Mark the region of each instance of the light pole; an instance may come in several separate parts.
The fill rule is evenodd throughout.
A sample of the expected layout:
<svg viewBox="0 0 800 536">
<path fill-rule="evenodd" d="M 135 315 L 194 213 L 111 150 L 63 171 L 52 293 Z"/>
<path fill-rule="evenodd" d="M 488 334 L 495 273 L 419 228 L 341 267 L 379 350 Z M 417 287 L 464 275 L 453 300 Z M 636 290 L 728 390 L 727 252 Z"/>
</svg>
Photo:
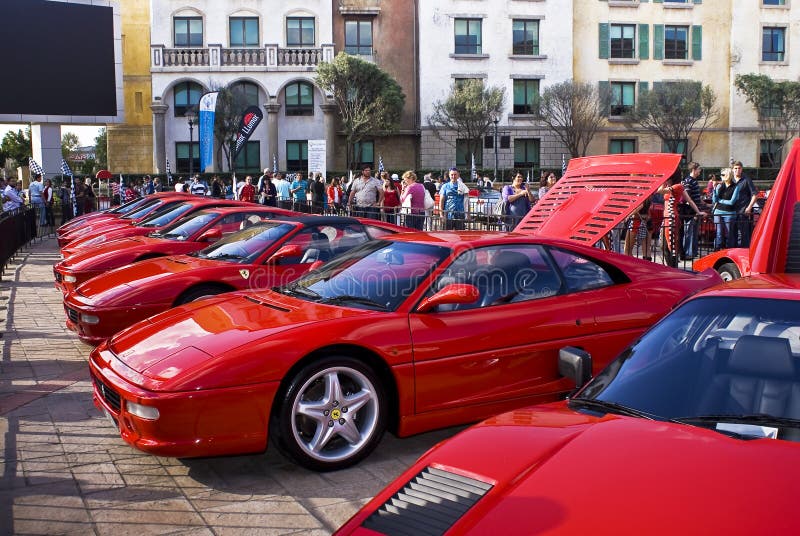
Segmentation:
<svg viewBox="0 0 800 536">
<path fill-rule="evenodd" d="M 195 111 L 194 106 L 188 106 L 184 115 L 186 117 L 188 124 L 190 133 L 189 156 L 189 177 L 191 181 L 193 174 L 193 129 L 197 119 L 197 115 Z"/>
<path fill-rule="evenodd" d="M 494 148 L 494 179 L 496 182 L 498 175 L 498 169 L 499 165 L 498 154 L 498 124 L 500 119 L 498 111 L 491 114 L 491 119 L 494 125 L 494 134 L 493 138 Z"/>
</svg>

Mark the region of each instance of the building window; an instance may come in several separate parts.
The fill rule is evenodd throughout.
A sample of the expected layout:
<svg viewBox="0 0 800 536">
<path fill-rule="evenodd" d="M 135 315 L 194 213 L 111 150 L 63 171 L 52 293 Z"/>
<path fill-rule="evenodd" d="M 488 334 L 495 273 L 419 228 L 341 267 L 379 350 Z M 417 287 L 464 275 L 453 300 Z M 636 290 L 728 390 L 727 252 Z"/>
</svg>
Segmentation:
<svg viewBox="0 0 800 536">
<path fill-rule="evenodd" d="M 249 82 L 238 82 L 230 85 L 229 87 L 234 96 L 235 103 L 244 107 L 255 106 L 259 106 L 259 89 L 257 85 Z"/>
<path fill-rule="evenodd" d="M 176 156 L 176 168 L 175 173 L 189 174 L 190 164 L 189 166 L 190 142 L 175 142 Z M 193 171 L 200 171 L 199 143 L 196 141 L 191 142 L 191 152 L 193 161 L 192 166 Z"/>
<path fill-rule="evenodd" d="M 173 90 L 174 100 L 173 108 L 175 117 L 183 117 L 189 106 L 197 106 L 203 93 L 203 88 L 199 84 L 192 82 L 183 82 L 175 85 Z"/>
<path fill-rule="evenodd" d="M 345 52 L 352 55 L 373 55 L 372 24 L 371 20 L 347 20 L 345 23 Z"/>
<path fill-rule="evenodd" d="M 374 142 L 370 140 L 371 141 L 366 141 L 356 142 L 354 146 L 354 160 L 358 168 L 365 165 L 368 165 L 372 168 L 374 168 Z"/>
<path fill-rule="evenodd" d="M 763 0 L 763 5 L 768 6 L 782 6 L 786 5 L 786 0 Z"/>
<path fill-rule="evenodd" d="M 686 139 L 677 140 L 677 154 L 681 154 L 681 165 L 685 165 L 687 161 L 687 148 L 688 144 Z M 662 141 L 661 153 L 671 153 L 671 150 L 665 141 Z"/>
<path fill-rule="evenodd" d="M 765 99 L 765 101 L 759 109 L 759 119 L 763 120 L 766 119 L 771 119 L 779 117 L 783 114 L 782 105 L 782 99 L 777 97 Z"/>
<path fill-rule="evenodd" d="M 287 85 L 285 91 L 285 115 L 290 116 L 305 116 L 314 115 L 314 105 L 313 86 L 306 82 L 297 82 Z"/>
<path fill-rule="evenodd" d="M 635 58 L 635 49 L 634 45 L 635 33 L 635 25 L 611 24 L 609 29 L 610 41 L 610 58 L 616 58 L 631 59 Z"/>
<path fill-rule="evenodd" d="M 627 154 L 636 152 L 636 139 L 632 138 L 623 138 L 619 139 L 611 139 L 609 142 L 609 154 Z"/>
<path fill-rule="evenodd" d="M 260 141 L 248 141 L 242 148 L 235 161 L 236 170 L 245 173 L 260 173 L 261 169 L 260 160 Z"/>
<path fill-rule="evenodd" d="M 315 21 L 313 17 L 288 17 L 286 24 L 287 46 L 315 46 Z"/>
<path fill-rule="evenodd" d="M 455 54 L 482 54 L 482 19 L 455 19 Z"/>
<path fill-rule="evenodd" d="M 539 20 L 513 20 L 513 55 L 539 55 Z"/>
<path fill-rule="evenodd" d="M 773 61 L 782 62 L 785 58 L 785 28 L 779 27 L 764 27 L 762 31 L 762 61 Z"/>
<path fill-rule="evenodd" d="M 456 139 L 456 166 L 471 168 L 473 153 L 476 166 L 482 165 L 482 146 L 480 140 L 475 140 L 470 144 L 468 139 Z"/>
<path fill-rule="evenodd" d="M 514 166 L 521 169 L 530 168 L 538 168 L 540 164 L 540 139 L 532 139 L 516 138 L 514 141 Z"/>
<path fill-rule="evenodd" d="M 611 94 L 610 115 L 615 116 L 621 116 L 626 114 L 634 109 L 635 103 L 635 82 L 610 82 Z"/>
<path fill-rule="evenodd" d="M 539 88 L 539 80 L 536 79 L 526 80 L 513 80 L 513 114 L 534 115 L 538 114 Z"/>
<path fill-rule="evenodd" d="M 260 42 L 259 35 L 259 22 L 257 17 L 232 17 L 229 19 L 230 41 L 230 47 L 258 47 Z"/>
<path fill-rule="evenodd" d="M 305 140 L 286 140 L 287 170 L 291 172 L 306 171 L 308 167 L 308 142 Z"/>
<path fill-rule="evenodd" d="M 176 17 L 173 19 L 174 29 L 174 43 L 176 47 L 201 47 L 203 44 L 203 22 L 201 17 Z"/>
<path fill-rule="evenodd" d="M 664 3 L 683 3 L 683 4 L 687 3 L 687 0 L 663 0 Z"/>
<path fill-rule="evenodd" d="M 455 88 L 460 89 L 466 84 L 471 81 L 473 81 L 478 82 L 482 84 L 484 79 L 480 78 L 455 78 L 453 83 Z"/>
<path fill-rule="evenodd" d="M 777 139 L 762 139 L 760 142 L 760 148 L 759 167 L 775 168 L 780 166 L 782 159 L 782 147 L 785 140 Z"/>
<path fill-rule="evenodd" d="M 668 25 L 664 27 L 664 59 L 686 60 L 688 57 L 688 27 L 684 26 L 670 26 Z"/>
</svg>

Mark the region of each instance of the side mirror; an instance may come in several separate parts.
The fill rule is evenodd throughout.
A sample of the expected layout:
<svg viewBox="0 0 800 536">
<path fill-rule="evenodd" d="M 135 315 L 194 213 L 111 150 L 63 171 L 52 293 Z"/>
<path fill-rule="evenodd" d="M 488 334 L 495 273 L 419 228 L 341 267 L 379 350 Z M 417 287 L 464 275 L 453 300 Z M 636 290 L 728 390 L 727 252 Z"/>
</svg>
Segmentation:
<svg viewBox="0 0 800 536">
<path fill-rule="evenodd" d="M 564 347 L 559 350 L 558 369 L 560 374 L 575 381 L 577 389 L 581 388 L 591 379 L 592 369 L 592 359 L 589 353 L 581 349 L 574 347 Z"/>
<path fill-rule="evenodd" d="M 285 245 L 281 248 L 269 258 L 269 263 L 274 263 L 284 258 L 295 257 L 302 257 L 303 253 L 304 253 L 302 247 L 299 245 L 295 244 L 293 245 Z"/>
<path fill-rule="evenodd" d="M 476 302 L 480 297 L 480 292 L 476 286 L 470 284 L 454 283 L 446 286 L 432 296 L 424 300 L 417 308 L 417 312 L 422 313 L 427 312 L 440 305 L 449 304 L 470 304 Z"/>
<path fill-rule="evenodd" d="M 325 262 L 321 260 L 315 260 L 310 266 L 308 270 L 308 271 L 312 271 L 316 270 L 322 266 Z"/>
<path fill-rule="evenodd" d="M 202 233 L 198 239 L 198 242 L 205 242 L 212 243 L 217 241 L 222 238 L 222 233 L 221 229 L 217 228 L 212 228 Z"/>
</svg>

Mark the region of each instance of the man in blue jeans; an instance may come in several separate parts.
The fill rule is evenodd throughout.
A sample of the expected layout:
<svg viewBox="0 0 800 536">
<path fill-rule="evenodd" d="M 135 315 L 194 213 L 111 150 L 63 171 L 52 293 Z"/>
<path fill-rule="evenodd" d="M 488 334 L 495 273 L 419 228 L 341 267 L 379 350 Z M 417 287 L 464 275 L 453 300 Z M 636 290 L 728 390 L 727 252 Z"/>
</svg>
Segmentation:
<svg viewBox="0 0 800 536">
<path fill-rule="evenodd" d="M 34 206 L 38 219 L 40 228 L 46 226 L 46 219 L 42 194 L 44 189 L 42 182 L 42 177 L 40 174 L 36 174 L 30 184 L 29 189 L 29 196 L 31 204 Z"/>
<path fill-rule="evenodd" d="M 751 238 L 752 218 L 753 207 L 757 200 L 757 190 L 752 180 L 743 174 L 743 167 L 741 161 L 735 161 L 732 168 L 733 175 L 733 179 L 739 191 L 736 204 L 736 217 L 733 222 L 733 226 L 732 233 L 737 247 L 749 247 Z"/>
<path fill-rule="evenodd" d="M 694 258 L 697 254 L 698 236 L 698 221 L 695 217 L 695 215 L 689 204 L 684 201 L 680 206 L 680 214 L 683 220 L 683 245 L 682 260 Z M 703 170 L 697 162 L 691 162 L 688 167 L 689 169 L 689 174 L 683 181 L 684 190 L 690 197 L 697 207 L 702 207 L 702 201 L 700 187 L 697 179 Z"/>
</svg>

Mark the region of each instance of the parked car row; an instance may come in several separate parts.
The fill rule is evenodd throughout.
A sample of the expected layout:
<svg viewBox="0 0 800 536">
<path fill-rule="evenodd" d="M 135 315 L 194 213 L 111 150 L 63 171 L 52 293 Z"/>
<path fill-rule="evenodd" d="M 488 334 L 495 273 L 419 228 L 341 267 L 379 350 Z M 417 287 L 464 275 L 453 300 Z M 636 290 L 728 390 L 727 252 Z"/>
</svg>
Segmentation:
<svg viewBox="0 0 800 536">
<path fill-rule="evenodd" d="M 791 277 L 768 276 L 721 289 L 717 272 L 686 272 L 593 247 L 607 231 L 620 222 L 676 170 L 680 156 L 659 154 L 574 158 L 567 173 L 512 233 L 463 231 L 411 232 L 390 224 L 356 218 L 278 214 L 257 205 L 203 206 L 156 196 L 158 216 L 149 237 L 138 237 L 135 224 L 125 224 L 130 235 L 93 244 L 79 224 L 70 230 L 71 240 L 83 240 L 55 267 L 56 281 L 64 293 L 67 323 L 83 340 L 97 344 L 89 359 L 96 406 L 114 421 L 124 442 L 158 456 L 190 457 L 261 452 L 272 443 L 297 464 L 325 472 L 356 464 L 376 449 L 385 430 L 402 437 L 441 427 L 490 419 L 432 450 L 345 525 L 342 534 L 579 532 L 614 526 L 616 532 L 678 532 L 707 510 L 713 529 L 741 527 L 722 514 L 746 510 L 741 485 L 758 482 L 756 493 L 785 497 L 771 502 L 787 514 L 770 525 L 765 501 L 759 527 L 798 528 L 787 506 L 799 490 L 794 467 L 800 430 L 799 332 L 796 283 Z M 619 493 L 633 493 L 636 513 L 613 525 Z M 153 199 L 106 216 L 110 225 L 149 206 Z M 683 491 L 687 472 L 703 472 L 703 484 Z M 681 491 L 693 501 L 676 517 Z M 98 217 L 84 223 L 104 237 Z M 701 503 L 716 492 L 721 502 Z M 653 493 L 654 481 L 666 483 Z"/>
</svg>

